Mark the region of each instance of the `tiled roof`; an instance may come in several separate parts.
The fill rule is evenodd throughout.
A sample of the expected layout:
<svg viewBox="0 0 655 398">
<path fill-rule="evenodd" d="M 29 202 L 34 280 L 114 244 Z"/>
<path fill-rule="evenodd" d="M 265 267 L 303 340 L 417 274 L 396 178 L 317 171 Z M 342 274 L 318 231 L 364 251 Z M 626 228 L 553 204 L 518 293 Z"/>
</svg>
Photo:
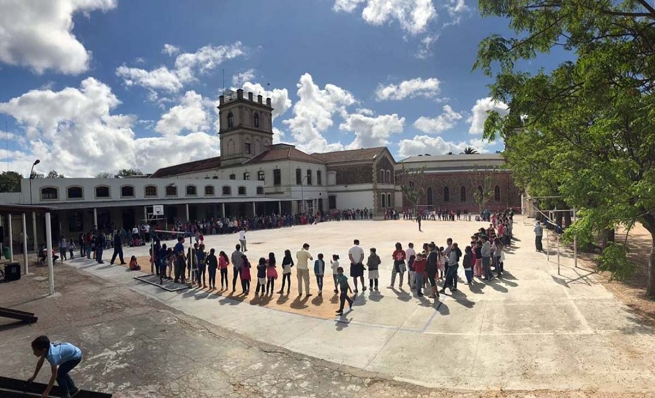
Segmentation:
<svg viewBox="0 0 655 398">
<path fill-rule="evenodd" d="M 310 155 L 326 163 L 352 162 L 354 161 L 371 160 L 371 161 L 381 154 L 387 147 L 376 147 L 372 148 L 368 148 L 322 153 L 315 153 Z"/>
<path fill-rule="evenodd" d="M 312 163 L 322 164 L 325 162 L 297 149 L 293 145 L 283 144 L 275 144 L 268 147 L 268 150 L 246 161 L 245 164 L 250 164 L 270 162 L 285 160 L 291 160 Z"/>
<path fill-rule="evenodd" d="M 220 167 L 220 156 L 211 158 L 185 163 L 175 165 L 158 169 L 157 171 L 150 176 L 150 178 L 160 178 L 203 171 L 217 169 Z"/>
<path fill-rule="evenodd" d="M 484 153 L 480 154 L 469 154 L 447 155 L 419 155 L 410 157 L 401 161 L 402 163 L 421 162 L 458 162 L 465 161 L 469 162 L 482 161 L 504 161 L 504 158 L 502 154 L 492 153 Z"/>
</svg>

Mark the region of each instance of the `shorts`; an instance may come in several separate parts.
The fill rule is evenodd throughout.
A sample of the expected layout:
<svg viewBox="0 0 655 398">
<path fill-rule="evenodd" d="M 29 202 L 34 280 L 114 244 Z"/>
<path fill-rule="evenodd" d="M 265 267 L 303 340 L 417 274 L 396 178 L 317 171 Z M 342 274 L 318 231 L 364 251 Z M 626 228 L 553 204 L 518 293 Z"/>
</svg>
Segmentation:
<svg viewBox="0 0 655 398">
<path fill-rule="evenodd" d="M 363 277 L 363 268 L 364 268 L 362 263 L 354 264 L 351 263 L 350 272 L 350 276 L 353 277 Z"/>
</svg>

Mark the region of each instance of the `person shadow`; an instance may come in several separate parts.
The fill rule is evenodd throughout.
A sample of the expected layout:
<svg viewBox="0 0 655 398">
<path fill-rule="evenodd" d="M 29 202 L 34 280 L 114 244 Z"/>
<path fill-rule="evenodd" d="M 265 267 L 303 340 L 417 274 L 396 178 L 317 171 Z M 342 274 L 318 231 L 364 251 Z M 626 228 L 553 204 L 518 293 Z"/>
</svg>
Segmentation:
<svg viewBox="0 0 655 398">
<path fill-rule="evenodd" d="M 306 296 L 297 296 L 294 300 L 290 305 L 291 308 L 296 309 L 304 309 L 309 307 L 307 304 L 309 297 L 305 295 Z"/>
<path fill-rule="evenodd" d="M 399 300 L 406 302 L 410 301 L 412 299 L 412 295 L 408 292 L 404 290 L 398 290 L 394 287 L 391 287 L 390 290 L 396 295 Z"/>
<path fill-rule="evenodd" d="M 318 295 L 311 300 L 311 304 L 315 306 L 320 306 L 323 302 L 323 297 Z"/>
</svg>

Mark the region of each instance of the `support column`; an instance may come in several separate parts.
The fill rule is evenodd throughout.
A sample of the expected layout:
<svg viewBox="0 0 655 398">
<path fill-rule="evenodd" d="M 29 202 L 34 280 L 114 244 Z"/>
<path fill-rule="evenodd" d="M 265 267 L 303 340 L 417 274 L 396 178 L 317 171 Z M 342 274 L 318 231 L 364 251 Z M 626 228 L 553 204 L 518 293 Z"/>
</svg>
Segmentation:
<svg viewBox="0 0 655 398">
<path fill-rule="evenodd" d="M 33 238 L 33 248 L 34 252 L 38 254 L 38 246 L 37 231 L 36 212 L 32 212 L 32 218 Z"/>
<path fill-rule="evenodd" d="M 278 215 L 281 216 L 282 210 L 282 205 L 281 201 L 278 201 Z"/>
<path fill-rule="evenodd" d="M 54 270 L 53 265 L 52 246 L 51 223 L 51 216 L 49 211 L 45 215 L 46 242 L 47 254 L 47 258 L 49 278 L 49 293 L 50 295 L 54 294 Z"/>
<path fill-rule="evenodd" d="M 189 204 L 188 203 L 185 205 L 186 211 L 186 219 L 188 223 L 190 220 Z"/>
<path fill-rule="evenodd" d="M 144 206 L 144 219 L 147 224 L 148 219 L 147 206 Z"/>
<path fill-rule="evenodd" d="M 29 272 L 28 256 L 27 251 L 28 245 L 27 241 L 28 237 L 27 230 L 26 214 L 24 212 L 22 215 L 22 219 L 23 241 L 23 246 L 24 262 L 25 274 L 27 275 Z"/>
<path fill-rule="evenodd" d="M 10 213 L 8 216 L 9 245 L 10 255 L 10 261 L 12 262 L 14 261 L 13 250 L 13 243 L 12 216 Z"/>
<path fill-rule="evenodd" d="M 256 202 L 253 202 L 252 205 L 253 213 L 253 217 L 256 216 Z"/>
<path fill-rule="evenodd" d="M 225 202 L 221 203 L 222 211 L 221 218 L 225 218 L 226 217 L 225 208 L 225 203 L 223 203 Z"/>
<path fill-rule="evenodd" d="M 98 228 L 97 213 L 97 208 L 94 208 L 93 210 L 94 224 L 95 228 Z M 48 224 L 49 226 L 49 223 Z"/>
</svg>

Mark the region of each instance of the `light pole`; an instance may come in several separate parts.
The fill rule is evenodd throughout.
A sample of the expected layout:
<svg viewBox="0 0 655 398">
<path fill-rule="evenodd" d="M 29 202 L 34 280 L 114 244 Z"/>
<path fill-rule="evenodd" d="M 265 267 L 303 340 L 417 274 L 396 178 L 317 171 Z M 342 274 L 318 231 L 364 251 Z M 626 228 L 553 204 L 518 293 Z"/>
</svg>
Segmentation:
<svg viewBox="0 0 655 398">
<path fill-rule="evenodd" d="M 40 160 L 38 158 L 32 165 L 29 177 L 30 181 L 30 205 L 34 204 L 33 203 L 32 190 L 32 179 L 34 178 L 33 171 L 35 166 L 40 163 Z"/>
</svg>

